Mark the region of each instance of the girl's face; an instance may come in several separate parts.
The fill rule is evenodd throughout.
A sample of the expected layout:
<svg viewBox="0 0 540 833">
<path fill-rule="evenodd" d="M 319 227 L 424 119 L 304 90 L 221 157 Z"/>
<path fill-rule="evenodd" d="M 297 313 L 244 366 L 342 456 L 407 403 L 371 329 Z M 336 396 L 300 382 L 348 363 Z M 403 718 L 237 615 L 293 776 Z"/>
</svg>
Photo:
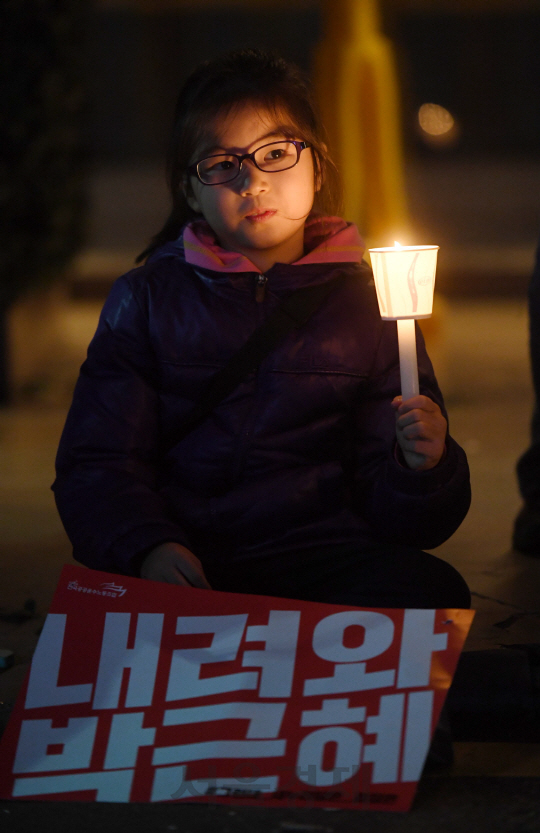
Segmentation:
<svg viewBox="0 0 540 833">
<path fill-rule="evenodd" d="M 245 160 L 236 179 L 228 183 L 210 186 L 202 184 L 195 176 L 191 178 L 192 195 L 187 197 L 190 207 L 203 215 L 213 230 L 223 248 L 245 254 L 263 273 L 277 262 L 292 263 L 303 255 L 304 224 L 312 207 L 316 188 L 311 149 L 306 149 L 301 152 L 297 165 L 285 171 L 275 172 L 259 171 L 250 160 Z M 248 153 L 267 143 L 288 138 L 302 140 L 301 136 L 287 136 L 281 130 L 274 116 L 247 104 L 216 124 L 216 146 L 200 148 L 195 161 L 214 153 Z"/>
</svg>

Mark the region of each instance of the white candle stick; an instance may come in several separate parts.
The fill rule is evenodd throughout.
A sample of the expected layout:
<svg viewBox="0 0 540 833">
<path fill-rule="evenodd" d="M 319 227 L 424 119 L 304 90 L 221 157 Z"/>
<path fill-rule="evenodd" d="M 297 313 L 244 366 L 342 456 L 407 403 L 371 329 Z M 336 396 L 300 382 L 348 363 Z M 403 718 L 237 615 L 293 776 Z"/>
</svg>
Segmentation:
<svg viewBox="0 0 540 833">
<path fill-rule="evenodd" d="M 419 394 L 419 382 L 417 360 L 415 329 L 415 323 L 414 319 L 402 319 L 397 322 L 400 368 L 401 388 L 403 401 Z"/>
<path fill-rule="evenodd" d="M 402 394 L 404 401 L 419 393 L 419 386 L 415 331 L 415 319 L 431 317 L 438 246 L 402 246 L 397 242 L 394 247 L 370 249 L 380 312 L 383 320 L 397 320 L 397 325 Z"/>
</svg>

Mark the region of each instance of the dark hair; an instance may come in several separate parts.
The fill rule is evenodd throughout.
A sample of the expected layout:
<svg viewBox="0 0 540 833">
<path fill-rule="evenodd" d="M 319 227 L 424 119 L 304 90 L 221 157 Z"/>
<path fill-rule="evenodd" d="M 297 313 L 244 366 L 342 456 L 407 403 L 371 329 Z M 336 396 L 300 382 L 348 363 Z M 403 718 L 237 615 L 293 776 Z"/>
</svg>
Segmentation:
<svg viewBox="0 0 540 833">
<path fill-rule="evenodd" d="M 195 161 L 196 151 L 212 137 L 216 118 L 225 116 L 238 106 L 247 103 L 253 104 L 275 116 L 283 127 L 288 126 L 295 135 L 311 144 L 316 178 L 322 184 L 315 197 L 314 210 L 331 214 L 340 212 L 342 191 L 339 174 L 327 151 L 322 125 L 317 114 L 309 84 L 299 68 L 276 55 L 252 49 L 235 51 L 198 66 L 186 80 L 180 93 L 176 109 L 167 165 L 168 183 L 172 199 L 172 211 L 161 231 L 153 238 L 149 246 L 136 258 L 139 263 L 161 245 L 177 238 L 183 225 L 188 221 L 198 216 L 187 204 L 185 189 L 190 188 L 186 168 Z"/>
</svg>

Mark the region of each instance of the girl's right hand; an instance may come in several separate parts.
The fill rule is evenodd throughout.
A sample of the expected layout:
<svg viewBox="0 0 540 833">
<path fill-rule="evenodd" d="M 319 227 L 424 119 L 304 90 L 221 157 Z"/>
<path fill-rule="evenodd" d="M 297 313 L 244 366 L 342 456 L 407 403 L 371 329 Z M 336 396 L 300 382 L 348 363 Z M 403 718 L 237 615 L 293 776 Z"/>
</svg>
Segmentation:
<svg viewBox="0 0 540 833">
<path fill-rule="evenodd" d="M 211 589 L 205 575 L 200 561 L 193 553 L 183 546 L 175 542 L 168 542 L 155 547 L 146 557 L 143 561 L 140 570 L 140 574 L 142 578 L 185 586 L 191 586 L 203 589 Z"/>
</svg>

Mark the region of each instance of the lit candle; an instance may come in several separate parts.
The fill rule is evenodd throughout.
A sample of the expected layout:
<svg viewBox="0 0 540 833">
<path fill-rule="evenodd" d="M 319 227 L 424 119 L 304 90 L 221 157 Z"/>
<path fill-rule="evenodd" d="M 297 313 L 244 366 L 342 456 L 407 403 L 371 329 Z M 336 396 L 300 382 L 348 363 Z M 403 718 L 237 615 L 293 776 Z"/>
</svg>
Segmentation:
<svg viewBox="0 0 540 833">
<path fill-rule="evenodd" d="M 419 390 L 415 330 L 415 319 L 428 318 L 432 313 L 433 298 L 438 246 L 401 246 L 397 241 L 393 247 L 370 249 L 371 259 L 380 312 L 382 320 L 397 320 L 400 367 L 402 395 L 404 400 L 418 394 Z"/>
</svg>

